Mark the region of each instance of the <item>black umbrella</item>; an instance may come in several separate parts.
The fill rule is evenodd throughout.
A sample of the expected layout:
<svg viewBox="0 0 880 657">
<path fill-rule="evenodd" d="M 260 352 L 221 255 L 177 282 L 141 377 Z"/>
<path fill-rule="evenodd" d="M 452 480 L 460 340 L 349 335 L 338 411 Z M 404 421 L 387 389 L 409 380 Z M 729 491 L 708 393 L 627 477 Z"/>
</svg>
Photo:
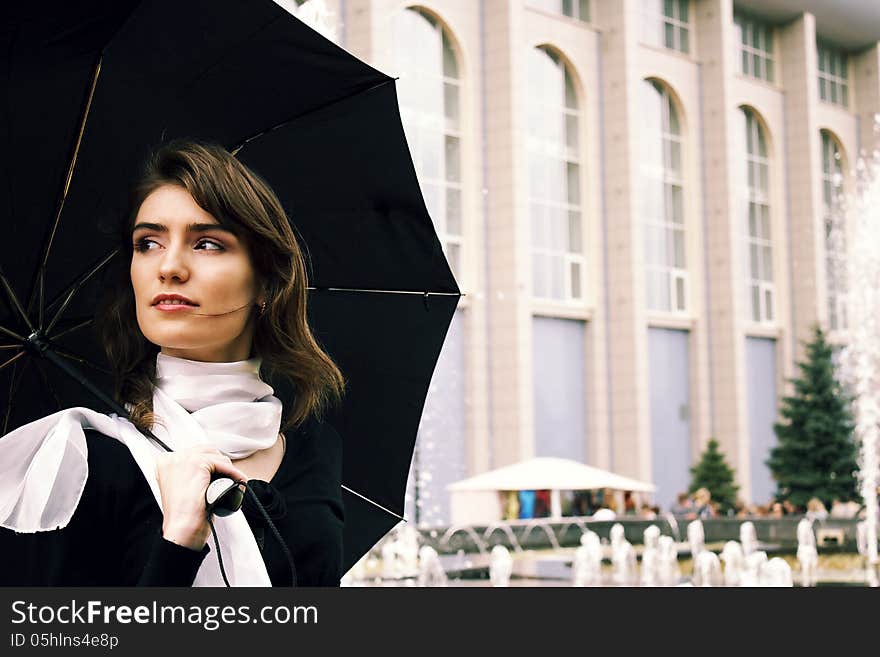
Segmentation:
<svg viewBox="0 0 880 657">
<path fill-rule="evenodd" d="M 402 516 L 407 473 L 428 385 L 460 294 L 424 204 L 401 125 L 393 79 L 363 63 L 268 0 L 62 0 L 0 8 L 0 210 L 5 234 L 0 246 L 0 428 L 1 434 L 72 405 L 119 412 L 103 391 L 112 390 L 107 364 L 91 322 L 115 255 L 114 229 L 126 207 L 128 189 L 148 153 L 165 140 L 180 137 L 212 140 L 224 145 L 269 182 L 287 209 L 311 264 L 310 321 L 317 338 L 350 382 L 344 403 L 327 417 L 344 438 L 345 570 L 370 549 Z M 89 381 L 60 373 L 72 366 Z"/>
</svg>

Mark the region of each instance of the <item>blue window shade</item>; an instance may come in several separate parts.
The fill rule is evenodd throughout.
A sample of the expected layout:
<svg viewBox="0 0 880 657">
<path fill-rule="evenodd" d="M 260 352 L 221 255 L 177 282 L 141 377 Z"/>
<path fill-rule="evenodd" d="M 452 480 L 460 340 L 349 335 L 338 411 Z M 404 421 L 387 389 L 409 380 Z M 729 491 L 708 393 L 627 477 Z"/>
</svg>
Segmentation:
<svg viewBox="0 0 880 657">
<path fill-rule="evenodd" d="M 549 456 L 572 459 L 581 462 L 586 462 L 586 421 L 585 342 L 586 326 L 584 321 L 541 317 L 533 317 L 533 375 L 535 456 Z"/>
<path fill-rule="evenodd" d="M 690 480 L 690 469 L 692 458 L 690 423 L 689 360 L 688 346 L 690 334 L 686 331 L 651 328 L 648 332 L 650 394 L 651 413 L 652 479 L 657 489 L 653 500 L 666 512 L 675 501 L 677 494 L 687 490 Z"/>
<path fill-rule="evenodd" d="M 774 495 L 776 488 L 769 469 L 764 462 L 769 456 L 770 449 L 777 444 L 773 427 L 777 414 L 776 389 L 776 341 L 772 339 L 746 337 L 748 409 L 749 421 L 751 484 L 751 497 L 753 502 L 759 504 L 766 503 Z"/>
</svg>

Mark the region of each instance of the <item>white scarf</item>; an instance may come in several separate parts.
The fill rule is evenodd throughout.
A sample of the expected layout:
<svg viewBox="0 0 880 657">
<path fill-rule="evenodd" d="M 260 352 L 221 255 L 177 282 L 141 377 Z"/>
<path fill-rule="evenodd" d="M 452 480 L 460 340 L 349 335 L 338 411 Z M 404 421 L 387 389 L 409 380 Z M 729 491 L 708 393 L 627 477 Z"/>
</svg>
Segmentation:
<svg viewBox="0 0 880 657">
<path fill-rule="evenodd" d="M 141 433 L 131 422 L 114 414 L 108 416 L 81 406 L 60 411 L 21 427 L 0 438 L 0 526 L 27 534 L 65 528 L 77 507 L 88 476 L 88 451 L 83 429 L 90 428 L 124 443 L 141 469 L 161 510 L 161 498 L 156 476 L 156 456 L 165 451 Z M 200 362 L 158 354 L 156 363 L 157 383 L 153 397 L 153 411 L 160 421 L 153 428 L 153 433 L 174 450 L 208 442 L 232 459 L 242 458 L 276 443 L 280 428 L 282 404 L 273 394 L 273 388 L 259 379 L 260 358 L 228 363 Z M 228 580 L 234 586 L 272 586 L 259 549 L 241 510 L 227 517 L 213 517 Z M 215 549 L 207 554 L 196 576 L 193 586 L 224 586 Z"/>
</svg>

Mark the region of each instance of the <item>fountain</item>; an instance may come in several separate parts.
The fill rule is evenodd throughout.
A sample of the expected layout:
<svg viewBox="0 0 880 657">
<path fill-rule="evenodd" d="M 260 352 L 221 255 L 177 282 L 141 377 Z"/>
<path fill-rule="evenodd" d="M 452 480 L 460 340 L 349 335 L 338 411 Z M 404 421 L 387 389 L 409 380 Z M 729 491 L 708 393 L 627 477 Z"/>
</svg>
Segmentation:
<svg viewBox="0 0 880 657">
<path fill-rule="evenodd" d="M 741 585 L 742 579 L 742 573 L 745 566 L 745 557 L 741 544 L 732 540 L 726 542 L 720 555 L 720 559 L 724 564 L 723 579 L 724 577 L 724 586 L 731 587 L 736 587 Z"/>
<path fill-rule="evenodd" d="M 797 530 L 797 538 L 798 542 L 797 555 L 797 559 L 800 565 L 801 575 L 800 581 L 802 586 L 806 587 L 815 586 L 817 579 L 818 554 L 812 520 L 805 517 L 798 523 Z"/>
<path fill-rule="evenodd" d="M 701 521 L 698 519 L 689 523 L 687 527 L 687 535 L 692 557 L 695 561 L 697 557 L 704 549 L 705 538 L 704 529 Z"/>
<path fill-rule="evenodd" d="M 501 545 L 497 545 L 492 548 L 490 556 L 489 572 L 490 582 L 493 587 L 508 587 L 512 571 L 513 560 L 509 552 L 505 546 Z"/>
<path fill-rule="evenodd" d="M 658 584 L 662 586 L 677 586 L 681 575 L 678 563 L 678 550 L 673 538 L 669 536 L 660 536 L 657 541 L 658 545 Z"/>
<path fill-rule="evenodd" d="M 601 584 L 602 549 L 598 534 L 587 529 L 581 536 L 579 546 L 575 551 L 572 567 L 572 585 L 576 587 L 595 586 Z"/>
<path fill-rule="evenodd" d="M 856 194 L 847 203 L 845 240 L 846 250 L 846 307 L 848 315 L 848 342 L 843 355 L 842 364 L 846 378 L 854 395 L 855 434 L 859 442 L 859 477 L 861 485 L 861 494 L 865 504 L 865 542 L 866 580 L 869 586 L 878 586 L 878 548 L 877 544 L 878 500 L 878 456 L 880 424 L 880 311 L 880 253 L 877 249 L 880 238 L 880 150 L 874 149 L 871 159 L 859 158 L 856 168 Z M 880 115 L 875 115 L 875 134 L 880 135 Z M 840 226 L 834 226 L 831 231 L 841 234 Z"/>
<path fill-rule="evenodd" d="M 398 543 L 397 550 L 400 567 L 405 577 L 411 577 L 416 575 L 418 571 L 420 534 L 416 528 L 410 524 L 406 524 L 399 527 L 398 532 Z"/>
<path fill-rule="evenodd" d="M 380 549 L 381 553 L 382 566 L 381 577 L 384 579 L 397 579 L 402 574 L 399 566 L 396 537 L 392 536 L 383 541 Z"/>
<path fill-rule="evenodd" d="M 659 575 L 660 557 L 659 553 L 658 542 L 660 535 L 660 529 L 655 525 L 651 525 L 643 531 L 643 537 L 644 549 L 642 553 L 640 580 L 642 586 L 655 586 L 659 585 Z"/>
<path fill-rule="evenodd" d="M 722 585 L 723 581 L 720 561 L 718 555 L 708 550 L 702 549 L 697 555 L 694 561 L 694 571 L 692 580 L 694 587 L 717 587 Z"/>
<path fill-rule="evenodd" d="M 740 542 L 744 556 L 747 557 L 756 552 L 758 546 L 755 527 L 751 521 L 746 521 L 740 525 L 739 536 L 740 534 Z"/>
<path fill-rule="evenodd" d="M 523 550 L 516 537 L 509 522 L 496 522 L 487 526 L 486 530 L 483 533 L 482 539 L 487 545 L 493 533 L 497 530 L 501 530 L 507 538 L 510 543 L 514 548 L 515 551 L 522 552 Z"/>
<path fill-rule="evenodd" d="M 740 581 L 742 587 L 753 587 L 762 585 L 763 579 L 763 571 L 768 561 L 766 551 L 755 551 L 745 556 L 745 564 Z"/>
<path fill-rule="evenodd" d="M 780 557 L 774 557 L 763 565 L 759 579 L 759 585 L 770 587 L 793 587 L 792 571 L 790 566 L 785 560 Z"/>
<path fill-rule="evenodd" d="M 417 585 L 421 587 L 441 587 L 448 586 L 448 579 L 440 561 L 438 554 L 434 548 L 428 545 L 424 545 L 419 549 L 418 558 L 418 568 Z"/>
<path fill-rule="evenodd" d="M 439 545 L 444 549 L 451 547 L 453 543 L 453 539 L 457 533 L 462 532 L 471 539 L 481 555 L 488 554 L 487 545 L 472 526 L 468 525 L 452 525 L 446 531 L 439 541 Z"/>
<path fill-rule="evenodd" d="M 623 525 L 615 522 L 610 531 L 611 541 L 612 581 L 618 586 L 630 586 L 635 583 L 636 557 L 633 547 L 624 537 L 625 531 Z"/>
</svg>

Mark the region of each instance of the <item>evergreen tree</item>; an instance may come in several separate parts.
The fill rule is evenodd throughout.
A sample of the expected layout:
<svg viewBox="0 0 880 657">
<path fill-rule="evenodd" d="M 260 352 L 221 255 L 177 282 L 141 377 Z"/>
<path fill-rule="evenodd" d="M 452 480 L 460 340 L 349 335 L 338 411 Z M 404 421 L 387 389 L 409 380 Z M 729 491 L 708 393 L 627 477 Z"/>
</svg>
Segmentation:
<svg viewBox="0 0 880 657">
<path fill-rule="evenodd" d="M 734 472 L 726 462 L 723 453 L 719 451 L 719 444 L 716 439 L 711 438 L 698 463 L 690 468 L 692 478 L 688 493 L 694 493 L 700 488 L 708 488 L 713 502 L 718 502 L 720 512 L 723 514 L 734 507 L 739 486 L 734 483 Z"/>
<path fill-rule="evenodd" d="M 828 508 L 834 499 L 859 501 L 857 474 L 857 446 L 854 440 L 854 421 L 850 409 L 851 401 L 835 377 L 832 348 L 820 326 L 815 326 L 813 338 L 806 346 L 806 360 L 798 363 L 800 376 L 793 380 L 794 394 L 783 399 L 781 410 L 783 421 L 773 425 L 779 443 L 772 449 L 767 463 L 777 484 L 777 498 L 786 499 L 803 508 L 811 497 L 819 497 Z"/>
</svg>

